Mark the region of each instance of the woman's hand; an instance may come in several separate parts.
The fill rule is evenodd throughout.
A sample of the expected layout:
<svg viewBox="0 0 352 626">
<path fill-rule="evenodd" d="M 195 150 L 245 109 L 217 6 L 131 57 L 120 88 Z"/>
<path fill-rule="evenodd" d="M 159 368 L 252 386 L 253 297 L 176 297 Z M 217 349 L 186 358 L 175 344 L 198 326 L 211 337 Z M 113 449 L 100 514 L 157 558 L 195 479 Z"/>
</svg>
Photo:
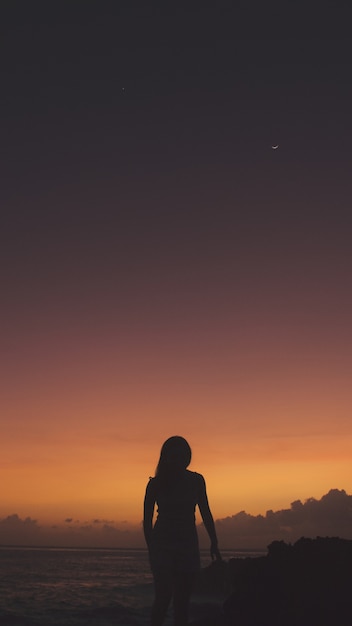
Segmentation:
<svg viewBox="0 0 352 626">
<path fill-rule="evenodd" d="M 215 559 L 219 561 L 222 560 L 222 559 L 218 546 L 216 542 L 212 542 L 211 545 L 210 550 L 210 554 L 213 561 Z"/>
</svg>

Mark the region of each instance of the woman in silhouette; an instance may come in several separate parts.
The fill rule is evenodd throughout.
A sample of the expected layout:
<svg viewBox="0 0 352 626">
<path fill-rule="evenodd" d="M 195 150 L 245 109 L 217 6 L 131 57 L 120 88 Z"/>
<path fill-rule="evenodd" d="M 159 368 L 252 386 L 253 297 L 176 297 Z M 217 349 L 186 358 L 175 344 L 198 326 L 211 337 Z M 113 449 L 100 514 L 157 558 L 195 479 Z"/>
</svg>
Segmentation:
<svg viewBox="0 0 352 626">
<path fill-rule="evenodd" d="M 211 542 L 210 553 L 212 559 L 221 560 L 213 518 L 208 503 L 205 480 L 201 474 L 187 470 L 191 460 L 191 449 L 184 437 L 174 436 L 166 440 L 162 447 L 155 477 L 150 479 L 146 489 L 144 504 L 144 534 L 148 548 L 151 567 L 154 579 L 155 593 L 151 622 L 152 626 L 161 626 L 172 598 L 173 598 L 174 618 L 176 626 L 185 626 L 188 622 L 188 607 L 191 593 L 196 576 L 200 569 L 200 558 L 197 532 L 195 522 L 195 508 L 197 504 Z M 153 517 L 155 505 L 157 503 L 157 518 L 153 527 Z"/>
</svg>

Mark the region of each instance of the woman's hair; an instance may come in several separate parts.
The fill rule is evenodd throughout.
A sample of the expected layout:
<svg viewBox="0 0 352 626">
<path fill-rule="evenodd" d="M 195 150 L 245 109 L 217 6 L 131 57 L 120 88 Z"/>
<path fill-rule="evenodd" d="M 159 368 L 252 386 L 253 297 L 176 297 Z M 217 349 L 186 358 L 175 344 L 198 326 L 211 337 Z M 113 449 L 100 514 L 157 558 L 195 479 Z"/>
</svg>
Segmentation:
<svg viewBox="0 0 352 626">
<path fill-rule="evenodd" d="M 162 484 L 168 484 L 182 472 L 186 470 L 191 461 L 192 452 L 189 444 L 182 436 L 172 436 L 166 440 L 162 446 L 160 456 L 155 475 Z"/>
</svg>

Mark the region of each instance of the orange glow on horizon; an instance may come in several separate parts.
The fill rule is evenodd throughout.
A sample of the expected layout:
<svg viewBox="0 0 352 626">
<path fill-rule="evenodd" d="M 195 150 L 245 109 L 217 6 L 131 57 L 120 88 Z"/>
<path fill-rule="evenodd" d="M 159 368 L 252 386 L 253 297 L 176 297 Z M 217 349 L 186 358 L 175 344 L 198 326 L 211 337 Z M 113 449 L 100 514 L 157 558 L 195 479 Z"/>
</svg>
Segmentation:
<svg viewBox="0 0 352 626">
<path fill-rule="evenodd" d="M 41 443 L 37 448 L 27 440 L 22 446 L 17 444 L 18 461 L 10 463 L 12 450 L 8 449 L 8 460 L 3 459 L 2 468 L 8 479 L 3 488 L 0 517 L 14 513 L 35 518 L 44 523 L 58 523 L 69 517 L 81 520 L 100 518 L 137 524 L 141 522 L 144 491 L 149 476 L 154 474 L 160 446 L 150 442 L 119 441 L 102 437 L 99 443 L 88 437 L 83 441 L 59 439 L 45 445 L 45 454 Z M 263 514 L 269 509 L 288 508 L 292 500 L 319 497 L 332 488 L 349 489 L 352 477 L 350 449 L 352 437 L 267 437 L 251 439 L 247 436 L 241 439 L 222 441 L 214 435 L 213 442 L 203 435 L 196 438 L 192 432 L 187 438 L 193 443 L 193 460 L 189 468 L 203 473 L 206 479 L 211 507 L 215 518 L 231 516 L 242 510 L 254 515 Z M 183 430 L 172 431 L 187 436 L 186 425 Z M 166 432 L 160 443 L 170 434 Z"/>
</svg>

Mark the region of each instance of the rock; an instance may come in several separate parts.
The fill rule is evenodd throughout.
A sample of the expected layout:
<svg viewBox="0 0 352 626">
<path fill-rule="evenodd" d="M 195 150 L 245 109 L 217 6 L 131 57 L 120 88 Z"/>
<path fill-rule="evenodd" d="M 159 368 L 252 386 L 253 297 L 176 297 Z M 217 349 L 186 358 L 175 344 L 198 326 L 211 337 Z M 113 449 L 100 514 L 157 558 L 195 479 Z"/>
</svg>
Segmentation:
<svg viewBox="0 0 352 626">
<path fill-rule="evenodd" d="M 292 546 L 281 542 L 273 542 L 269 547 L 267 557 L 248 559 L 231 559 L 229 563 L 229 576 L 234 589 L 225 602 L 223 608 L 228 626 L 352 626 L 352 601 L 350 592 L 352 564 L 352 541 L 335 538 L 326 538 L 308 539 L 302 538 Z"/>
</svg>

